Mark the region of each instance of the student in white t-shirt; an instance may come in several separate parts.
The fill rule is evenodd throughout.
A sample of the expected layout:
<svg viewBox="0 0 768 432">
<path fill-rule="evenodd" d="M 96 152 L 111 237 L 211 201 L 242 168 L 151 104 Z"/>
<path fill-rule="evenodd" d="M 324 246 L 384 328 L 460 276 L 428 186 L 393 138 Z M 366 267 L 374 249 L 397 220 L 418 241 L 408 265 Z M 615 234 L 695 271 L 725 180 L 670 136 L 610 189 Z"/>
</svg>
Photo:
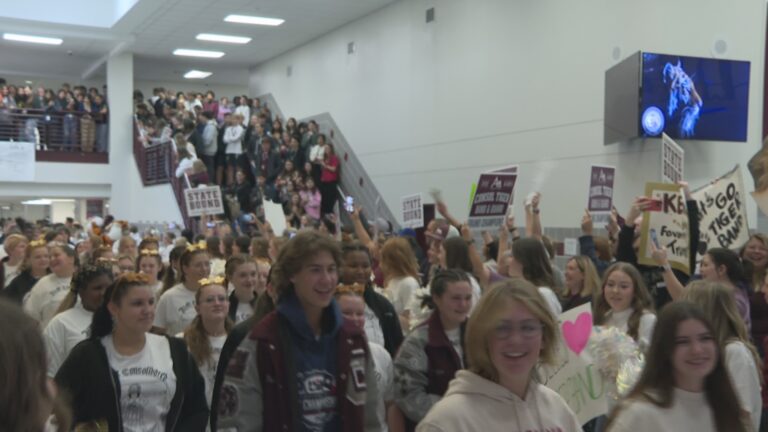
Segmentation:
<svg viewBox="0 0 768 432">
<path fill-rule="evenodd" d="M 762 411 L 761 384 L 764 384 L 762 373 L 762 362 L 756 349 L 750 340 L 749 333 L 737 307 L 732 289 L 721 283 L 699 280 L 688 284 L 683 294 L 683 299 L 691 302 L 701 307 L 711 322 L 715 337 L 719 345 L 724 347 L 724 364 L 739 400 L 742 411 L 749 413 L 754 432 L 760 429 Z"/>
<path fill-rule="evenodd" d="M 163 268 L 162 259 L 158 250 L 152 249 L 141 249 L 136 264 L 136 270 L 141 273 L 147 275 L 149 282 L 149 284 L 157 298 L 159 298 L 162 287 L 162 283 L 159 279 L 159 275 Z"/>
<path fill-rule="evenodd" d="M 201 281 L 201 285 L 196 294 L 196 309 L 198 314 L 183 334 L 183 338 L 202 375 L 205 382 L 205 392 L 206 402 L 210 405 L 214 381 L 219 358 L 228 333 L 234 325 L 228 316 L 229 303 L 224 285 L 225 279 L 221 277 L 215 277 Z"/>
<path fill-rule="evenodd" d="M 632 391 L 612 414 L 607 427 L 607 432 L 648 432 L 671 431 L 721 432 L 747 432 L 755 430 L 743 409 L 727 370 L 725 350 L 719 346 L 715 329 L 701 307 L 686 301 L 677 301 L 666 305 L 659 314 L 657 328 L 652 337 L 643 371 Z"/>
<path fill-rule="evenodd" d="M 61 243 L 54 243 L 49 249 L 50 258 L 49 262 L 51 273 L 40 279 L 33 287 L 24 301 L 24 310 L 31 316 L 40 322 L 43 329 L 58 310 L 60 304 L 69 291 L 71 279 L 76 266 L 76 257 L 74 249 L 68 245 Z"/>
<path fill-rule="evenodd" d="M 418 262 L 409 242 L 403 238 L 396 237 L 386 240 L 380 251 L 381 258 L 380 267 L 385 277 L 385 288 L 383 293 L 392 303 L 400 319 L 402 329 L 410 329 L 410 300 L 414 293 L 420 288 L 418 268 Z"/>
<path fill-rule="evenodd" d="M 210 270 L 210 262 L 205 243 L 203 242 L 188 247 L 180 256 L 180 283 L 162 293 L 157 306 L 157 311 L 154 324 L 158 332 L 174 335 L 183 332 L 196 316 L 195 305 L 195 294 L 199 287 L 199 281 L 209 276 Z"/>
<path fill-rule="evenodd" d="M 102 303 L 104 294 L 109 285 L 113 282 L 112 266 L 87 264 L 79 268 L 72 279 L 70 291 L 61 304 L 57 313 L 44 329 L 43 333 L 48 356 L 48 376 L 53 378 L 73 347 L 88 337 L 92 320 L 93 314 Z"/>
<path fill-rule="evenodd" d="M 264 291 L 260 287 L 265 285 L 265 281 L 261 280 L 259 269 L 257 263 L 247 255 L 240 254 L 231 256 L 227 261 L 225 268 L 227 284 L 232 284 L 234 289 L 229 297 L 228 312 L 229 318 L 236 324 L 249 318 L 254 312 L 256 301 L 258 297 L 257 291 Z"/>
<path fill-rule="evenodd" d="M 103 303 L 94 314 L 90 337 L 76 346 L 61 366 L 55 378 L 59 387 L 70 396 L 75 427 L 97 430 L 203 432 L 206 428 L 208 413 L 203 380 L 183 341 L 179 339 L 149 333 L 154 319 L 155 300 L 146 275 L 130 272 L 120 276 L 105 294 Z"/>
<path fill-rule="evenodd" d="M 394 373 L 392 359 L 383 345 L 369 341 L 369 348 L 374 364 L 380 403 L 377 409 L 377 416 L 383 427 L 380 432 L 386 432 L 390 429 L 398 431 L 405 430 L 404 419 L 398 410 L 394 409 Z M 342 315 L 361 329 L 365 329 L 366 319 L 366 305 L 363 297 L 365 286 L 358 284 L 339 285 L 336 290 L 335 297 Z"/>
</svg>

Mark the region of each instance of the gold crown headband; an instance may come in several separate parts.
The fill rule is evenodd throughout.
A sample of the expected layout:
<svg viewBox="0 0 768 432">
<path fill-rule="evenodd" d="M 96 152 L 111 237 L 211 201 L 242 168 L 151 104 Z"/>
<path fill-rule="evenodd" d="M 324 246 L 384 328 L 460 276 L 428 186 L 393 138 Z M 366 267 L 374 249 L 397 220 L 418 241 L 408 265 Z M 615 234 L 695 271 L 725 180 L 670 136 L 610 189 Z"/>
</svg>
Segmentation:
<svg viewBox="0 0 768 432">
<path fill-rule="evenodd" d="M 203 251 L 207 251 L 207 244 L 205 241 L 201 241 L 196 244 L 192 244 L 188 246 L 187 247 L 186 251 L 188 252 Z"/>
<path fill-rule="evenodd" d="M 154 249 L 143 249 L 140 251 L 140 255 L 143 256 L 157 256 L 159 255 L 159 251 Z"/>
<path fill-rule="evenodd" d="M 200 279 L 198 282 L 201 288 L 205 286 L 212 285 L 219 285 L 223 286 L 224 282 L 225 282 L 225 278 L 220 276 L 214 276 L 216 277 L 206 278 Z"/>
<path fill-rule="evenodd" d="M 356 283 L 349 285 L 341 284 L 337 286 L 336 291 L 336 295 L 341 295 L 348 294 L 360 296 L 364 294 L 365 287 L 363 285 Z"/>
<path fill-rule="evenodd" d="M 32 248 L 46 246 L 47 244 L 44 239 L 45 238 L 39 238 L 39 239 L 29 242 L 28 247 Z"/>
</svg>

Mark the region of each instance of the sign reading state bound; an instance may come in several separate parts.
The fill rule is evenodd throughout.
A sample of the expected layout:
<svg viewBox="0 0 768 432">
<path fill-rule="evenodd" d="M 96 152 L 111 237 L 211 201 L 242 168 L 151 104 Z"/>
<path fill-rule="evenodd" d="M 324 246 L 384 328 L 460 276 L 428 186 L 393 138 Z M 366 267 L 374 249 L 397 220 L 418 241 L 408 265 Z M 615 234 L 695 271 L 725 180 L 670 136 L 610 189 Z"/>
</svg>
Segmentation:
<svg viewBox="0 0 768 432">
<path fill-rule="evenodd" d="M 223 214 L 224 212 L 222 195 L 219 186 L 208 186 L 184 190 L 187 211 L 189 216 L 194 217 L 205 215 L 210 215 Z"/>
</svg>

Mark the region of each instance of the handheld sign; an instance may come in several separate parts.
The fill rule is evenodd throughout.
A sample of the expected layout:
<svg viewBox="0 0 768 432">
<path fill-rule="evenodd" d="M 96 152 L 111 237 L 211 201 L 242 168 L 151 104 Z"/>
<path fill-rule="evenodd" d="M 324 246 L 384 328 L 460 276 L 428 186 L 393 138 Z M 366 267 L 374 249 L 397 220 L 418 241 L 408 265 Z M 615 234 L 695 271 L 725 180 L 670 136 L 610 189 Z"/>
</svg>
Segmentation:
<svg viewBox="0 0 768 432">
<path fill-rule="evenodd" d="M 409 228 L 416 229 L 424 227 L 424 218 L 422 204 L 422 198 L 421 194 L 412 195 L 401 197 L 401 208 L 403 224 L 403 228 Z"/>
<path fill-rule="evenodd" d="M 474 229 L 486 230 L 497 228 L 503 224 L 512 196 L 517 177 L 516 172 L 506 172 L 502 170 L 492 172 L 484 173 L 480 175 L 470 209 L 469 218 L 469 226 Z"/>
<path fill-rule="evenodd" d="M 664 183 L 676 183 L 683 180 L 684 154 L 684 150 L 672 139 L 664 133 L 662 135 L 661 158 L 661 181 Z"/>
<path fill-rule="evenodd" d="M 587 208 L 592 218 L 595 223 L 607 223 L 610 215 L 613 204 L 613 195 L 615 171 L 615 167 L 606 166 L 592 165 L 591 168 L 589 190 L 589 195 Z"/>
<path fill-rule="evenodd" d="M 219 186 L 208 186 L 183 190 L 188 214 L 191 217 L 202 216 L 203 214 L 210 215 L 224 214 L 223 201 L 221 191 Z"/>
<path fill-rule="evenodd" d="M 654 266 L 658 265 L 651 256 L 652 249 L 651 242 L 658 248 L 666 248 L 670 266 L 686 274 L 690 274 L 690 254 L 695 252 L 690 251 L 690 230 L 686 202 L 681 186 L 663 183 L 647 183 L 645 192 L 646 196 L 654 200 L 655 205 L 643 213 L 640 249 L 638 256 L 638 262 L 645 265 Z"/>
<path fill-rule="evenodd" d="M 731 171 L 693 192 L 692 196 L 697 203 L 699 218 L 700 240 L 697 261 L 699 261 L 707 249 L 714 247 L 733 249 L 739 248 L 749 240 L 749 230 L 747 220 L 744 185 L 738 164 Z"/>
<path fill-rule="evenodd" d="M 606 414 L 608 410 L 605 383 L 589 352 L 586 348 L 592 333 L 593 323 L 591 303 L 588 303 L 567 311 L 560 315 L 559 322 L 561 337 L 557 363 L 554 367 L 545 366 L 541 368 L 540 374 L 543 384 L 560 394 L 583 425 L 593 418 Z"/>
</svg>

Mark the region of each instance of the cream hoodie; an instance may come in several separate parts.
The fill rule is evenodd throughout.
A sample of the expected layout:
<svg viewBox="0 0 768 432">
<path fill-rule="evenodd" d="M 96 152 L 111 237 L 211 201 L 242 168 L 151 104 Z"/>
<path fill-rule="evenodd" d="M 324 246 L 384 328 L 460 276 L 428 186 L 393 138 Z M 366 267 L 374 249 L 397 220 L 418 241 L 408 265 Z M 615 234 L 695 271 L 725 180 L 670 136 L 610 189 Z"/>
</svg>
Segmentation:
<svg viewBox="0 0 768 432">
<path fill-rule="evenodd" d="M 576 417 L 563 399 L 553 390 L 534 382 L 530 383 L 525 399 L 521 399 L 504 387 L 467 370 L 461 370 L 451 382 L 445 396 L 433 406 L 427 415 L 417 427 L 415 432 L 459 432 L 482 431 L 529 432 L 580 432 L 582 429 Z"/>
</svg>

